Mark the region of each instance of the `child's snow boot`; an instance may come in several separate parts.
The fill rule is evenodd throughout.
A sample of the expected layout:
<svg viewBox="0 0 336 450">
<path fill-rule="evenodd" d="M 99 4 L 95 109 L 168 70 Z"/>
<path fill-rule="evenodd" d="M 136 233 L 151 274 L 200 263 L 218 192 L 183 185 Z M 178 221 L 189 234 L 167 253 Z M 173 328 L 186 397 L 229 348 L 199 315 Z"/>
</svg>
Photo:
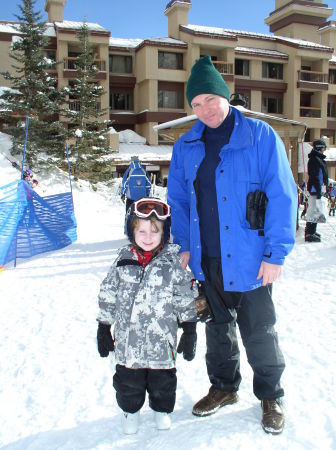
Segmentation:
<svg viewBox="0 0 336 450">
<path fill-rule="evenodd" d="M 154 414 L 155 418 L 156 428 L 159 430 L 166 430 L 170 429 L 171 425 L 171 420 L 169 414 L 164 412 L 159 412 L 155 411 Z"/>
<path fill-rule="evenodd" d="M 130 435 L 132 434 L 136 434 L 138 430 L 139 426 L 139 417 L 140 413 L 139 411 L 133 414 L 129 413 L 123 413 L 123 418 L 124 416 L 123 423 L 123 428 L 124 434 Z"/>
</svg>

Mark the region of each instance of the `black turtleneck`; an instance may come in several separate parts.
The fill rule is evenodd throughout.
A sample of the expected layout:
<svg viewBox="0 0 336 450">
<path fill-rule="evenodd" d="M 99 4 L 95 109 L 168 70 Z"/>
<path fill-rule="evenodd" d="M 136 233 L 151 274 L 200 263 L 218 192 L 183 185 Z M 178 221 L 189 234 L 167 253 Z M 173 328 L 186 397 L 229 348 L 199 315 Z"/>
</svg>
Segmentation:
<svg viewBox="0 0 336 450">
<path fill-rule="evenodd" d="M 216 190 L 215 179 L 215 172 L 220 160 L 219 154 L 223 146 L 229 142 L 234 125 L 234 115 L 230 107 L 229 113 L 223 122 L 219 127 L 215 128 L 206 127 L 203 136 L 205 143 L 205 157 L 202 162 L 198 171 L 196 181 L 198 211 L 200 222 L 200 232 L 202 248 L 202 253 L 211 257 L 220 257 L 220 232 Z"/>
</svg>

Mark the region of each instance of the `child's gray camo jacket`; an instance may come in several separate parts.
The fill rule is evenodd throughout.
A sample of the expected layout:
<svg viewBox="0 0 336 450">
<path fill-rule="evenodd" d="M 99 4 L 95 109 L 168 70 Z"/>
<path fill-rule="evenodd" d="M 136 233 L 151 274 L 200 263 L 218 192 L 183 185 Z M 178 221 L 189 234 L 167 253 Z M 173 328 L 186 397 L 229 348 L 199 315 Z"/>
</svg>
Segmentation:
<svg viewBox="0 0 336 450">
<path fill-rule="evenodd" d="M 181 269 L 181 263 L 178 254 L 179 246 L 172 244 L 168 244 L 144 267 L 138 261 L 136 256 L 132 253 L 130 245 L 120 248 L 118 256 L 101 285 L 98 298 L 99 306 L 99 314 L 97 320 L 103 323 L 114 325 L 115 355 L 116 364 L 120 364 L 130 368 L 142 368 L 167 369 L 175 367 L 178 322 L 196 321 L 196 314 L 194 298 L 197 294 L 196 290 L 191 288 L 192 272 Z"/>
</svg>

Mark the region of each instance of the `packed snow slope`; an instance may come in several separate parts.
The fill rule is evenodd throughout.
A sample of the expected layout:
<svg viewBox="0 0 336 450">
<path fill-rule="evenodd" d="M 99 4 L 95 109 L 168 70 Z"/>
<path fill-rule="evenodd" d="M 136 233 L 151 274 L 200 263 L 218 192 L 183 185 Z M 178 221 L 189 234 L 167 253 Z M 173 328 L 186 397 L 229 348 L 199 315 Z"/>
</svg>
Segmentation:
<svg viewBox="0 0 336 450">
<path fill-rule="evenodd" d="M 154 427 L 152 412 L 146 403 L 141 413 L 141 424 L 138 434 L 126 437 L 121 430 L 121 414 L 116 403 L 112 382 L 114 370 L 113 357 L 100 358 L 96 348 L 96 334 L 97 296 L 100 284 L 116 255 L 117 248 L 126 243 L 123 232 L 124 206 L 118 195 L 118 183 L 111 186 L 99 185 L 96 192 L 85 182 L 73 183 L 74 204 L 78 226 L 78 241 L 63 250 L 38 256 L 28 260 L 18 260 L 16 268 L 8 266 L 0 274 L 0 448 L 8 450 L 69 450 L 196 449 L 321 450 L 336 449 L 336 306 L 335 285 L 336 263 L 336 217 L 331 217 L 326 224 L 319 225 L 318 230 L 322 235 L 322 243 L 304 243 L 303 238 L 304 221 L 300 221 L 295 249 L 287 259 L 282 278 L 274 284 L 274 299 L 278 316 L 277 329 L 287 365 L 284 375 L 286 425 L 282 436 L 266 435 L 260 426 L 261 406 L 252 393 L 252 373 L 241 344 L 241 367 L 243 378 L 239 393 L 240 399 L 237 404 L 225 407 L 212 417 L 198 418 L 191 414 L 192 405 L 208 392 L 209 384 L 205 364 L 204 324 L 198 324 L 198 343 L 196 357 L 192 362 L 185 362 L 180 355 L 177 362 L 178 378 L 177 400 L 170 431 L 157 431 Z M 66 175 L 56 169 L 48 174 L 36 174 L 39 180 L 38 194 L 43 195 L 68 191 L 69 187 Z M 2 185 L 13 180 L 20 175 L 5 158 L 10 142 L 7 136 L 0 133 L 0 166 Z"/>
</svg>

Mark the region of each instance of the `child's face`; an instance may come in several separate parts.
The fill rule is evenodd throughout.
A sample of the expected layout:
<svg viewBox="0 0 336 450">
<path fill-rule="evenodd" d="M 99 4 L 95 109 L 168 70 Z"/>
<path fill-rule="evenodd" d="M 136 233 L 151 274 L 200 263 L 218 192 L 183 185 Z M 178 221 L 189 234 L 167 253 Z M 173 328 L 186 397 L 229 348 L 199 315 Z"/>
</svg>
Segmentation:
<svg viewBox="0 0 336 450">
<path fill-rule="evenodd" d="M 162 237 L 163 231 L 163 222 L 155 221 L 155 225 L 149 220 L 139 219 L 138 223 L 134 230 L 134 239 L 136 244 L 141 248 L 146 251 L 150 251 L 154 249 L 159 246 Z"/>
</svg>

